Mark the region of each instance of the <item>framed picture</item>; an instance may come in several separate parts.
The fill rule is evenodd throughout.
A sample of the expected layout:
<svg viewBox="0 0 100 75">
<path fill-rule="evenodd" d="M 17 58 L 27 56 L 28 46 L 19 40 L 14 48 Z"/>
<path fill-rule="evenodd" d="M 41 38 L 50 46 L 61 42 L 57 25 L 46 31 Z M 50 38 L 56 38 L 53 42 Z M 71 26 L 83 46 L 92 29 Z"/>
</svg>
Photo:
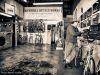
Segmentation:
<svg viewBox="0 0 100 75">
<path fill-rule="evenodd" d="M 92 14 L 92 8 L 90 8 L 87 10 L 86 17 L 90 17 Z"/>
<path fill-rule="evenodd" d="M 99 13 L 98 12 L 97 14 L 93 15 L 92 19 L 93 17 L 93 25 L 96 24 L 100 23 L 99 22 Z"/>
<path fill-rule="evenodd" d="M 91 24 L 91 18 L 90 16 L 87 20 L 87 26 L 90 26 Z"/>
<path fill-rule="evenodd" d="M 87 25 L 86 19 L 85 21 L 81 22 L 81 28 L 88 26 Z"/>
<path fill-rule="evenodd" d="M 93 13 L 94 13 L 100 10 L 100 1 L 98 0 L 97 2 L 93 4 Z"/>
<path fill-rule="evenodd" d="M 86 12 L 82 15 L 84 15 L 83 18 L 84 19 L 88 18 L 87 17 L 87 12 Z"/>
<path fill-rule="evenodd" d="M 83 13 L 81 16 L 81 22 L 84 18 L 83 17 Z"/>
</svg>

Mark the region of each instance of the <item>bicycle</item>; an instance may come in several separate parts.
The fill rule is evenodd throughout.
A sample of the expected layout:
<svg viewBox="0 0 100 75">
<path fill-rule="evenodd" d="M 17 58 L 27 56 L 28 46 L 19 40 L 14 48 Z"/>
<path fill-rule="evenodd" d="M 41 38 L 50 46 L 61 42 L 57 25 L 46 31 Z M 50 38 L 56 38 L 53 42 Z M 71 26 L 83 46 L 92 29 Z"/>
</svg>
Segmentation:
<svg viewBox="0 0 100 75">
<path fill-rule="evenodd" d="M 43 39 L 41 34 L 36 34 L 35 42 L 35 46 L 39 45 L 40 46 L 44 45 L 43 44 Z"/>
<path fill-rule="evenodd" d="M 75 50 L 76 48 L 76 53 L 74 63 L 75 67 L 80 67 L 82 64 L 82 53 L 83 43 L 83 39 L 82 41 L 83 37 L 78 37 L 77 39 L 79 40 L 77 42 L 79 43 L 77 44 Z"/>
<path fill-rule="evenodd" d="M 84 59 L 84 71 L 83 75 L 95 75 L 95 62 L 93 56 L 93 47 L 94 45 L 93 44 L 94 40 L 89 39 L 85 40 L 87 41 L 87 46 L 85 46 L 87 49 L 86 53 L 86 57 Z"/>
<path fill-rule="evenodd" d="M 85 50 L 83 51 L 86 51 L 85 55 L 83 62 L 84 66 L 83 64 L 84 70 L 83 75 L 95 75 L 95 62 L 93 56 L 93 48 L 95 44 L 95 39 L 90 39 L 90 31 L 88 30 L 86 30 L 84 34 L 83 32 L 83 39 L 84 37 L 83 41 L 86 43 L 84 43 L 85 45 Z M 88 50 L 86 50 L 86 49 L 87 49 Z"/>
</svg>

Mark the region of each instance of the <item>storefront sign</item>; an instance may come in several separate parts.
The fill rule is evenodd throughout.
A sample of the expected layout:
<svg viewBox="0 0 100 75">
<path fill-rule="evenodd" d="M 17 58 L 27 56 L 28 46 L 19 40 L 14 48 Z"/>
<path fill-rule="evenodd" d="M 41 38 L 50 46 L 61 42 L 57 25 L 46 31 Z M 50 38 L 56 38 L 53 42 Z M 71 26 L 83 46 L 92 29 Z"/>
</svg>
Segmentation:
<svg viewBox="0 0 100 75">
<path fill-rule="evenodd" d="M 43 19 L 56 20 L 62 20 L 63 16 L 62 7 L 25 7 L 24 12 L 24 19 Z"/>
<path fill-rule="evenodd" d="M 10 15 L 15 15 L 14 6 L 13 6 L 9 4 L 5 3 L 5 13 L 9 14 Z"/>
</svg>

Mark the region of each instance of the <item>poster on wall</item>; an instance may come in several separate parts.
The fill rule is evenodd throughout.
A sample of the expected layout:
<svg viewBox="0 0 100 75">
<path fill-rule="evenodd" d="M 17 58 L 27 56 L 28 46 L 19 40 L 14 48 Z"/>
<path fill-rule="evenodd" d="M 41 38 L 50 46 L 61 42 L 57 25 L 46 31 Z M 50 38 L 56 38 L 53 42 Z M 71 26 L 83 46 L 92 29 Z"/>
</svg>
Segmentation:
<svg viewBox="0 0 100 75">
<path fill-rule="evenodd" d="M 5 13 L 9 14 L 10 15 L 15 15 L 15 11 L 14 8 L 15 10 L 14 6 L 11 5 L 7 3 L 5 3 Z"/>
</svg>

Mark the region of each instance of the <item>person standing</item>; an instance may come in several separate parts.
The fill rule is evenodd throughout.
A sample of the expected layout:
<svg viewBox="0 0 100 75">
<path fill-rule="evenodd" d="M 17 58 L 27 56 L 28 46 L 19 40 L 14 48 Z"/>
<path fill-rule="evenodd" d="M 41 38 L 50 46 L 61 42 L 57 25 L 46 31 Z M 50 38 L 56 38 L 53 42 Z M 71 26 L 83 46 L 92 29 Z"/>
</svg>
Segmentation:
<svg viewBox="0 0 100 75">
<path fill-rule="evenodd" d="M 64 56 L 65 64 L 65 68 L 69 66 L 71 67 L 71 66 L 70 62 L 75 58 L 76 54 L 75 47 L 76 49 L 77 41 L 77 36 L 81 34 L 81 32 L 79 32 L 78 27 L 77 29 L 78 23 L 77 21 L 74 21 L 70 24 L 72 25 L 68 25 L 67 30 L 67 34 L 65 42 L 65 47 Z"/>
</svg>

